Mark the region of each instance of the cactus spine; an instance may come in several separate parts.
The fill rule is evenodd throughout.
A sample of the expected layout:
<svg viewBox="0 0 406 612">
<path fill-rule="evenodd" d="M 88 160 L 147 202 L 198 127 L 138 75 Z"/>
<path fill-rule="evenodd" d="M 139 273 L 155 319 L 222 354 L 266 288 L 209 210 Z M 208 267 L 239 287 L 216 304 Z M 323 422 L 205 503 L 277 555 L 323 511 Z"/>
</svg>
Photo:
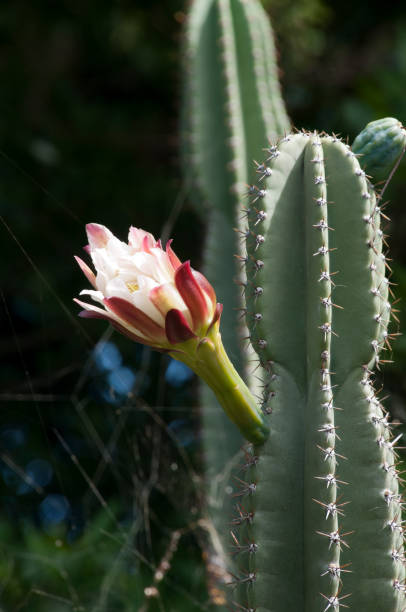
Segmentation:
<svg viewBox="0 0 406 612">
<path fill-rule="evenodd" d="M 253 449 L 246 463 L 247 499 L 239 506 L 235 524 L 241 525 L 241 534 L 233 533 L 240 551 L 247 542 L 251 545 L 249 555 L 242 555 L 240 609 L 274 612 L 338 610 L 347 606 L 356 611 L 399 612 L 406 608 L 403 536 L 396 453 L 397 438 L 391 433 L 386 414 L 373 388 L 373 369 L 390 340 L 387 330 L 391 309 L 388 299 L 389 282 L 384 273 L 388 264 L 382 251 L 384 238 L 380 225 L 380 201 L 351 149 L 335 137 L 303 132 L 283 138 L 278 144 L 269 147 L 267 160 L 256 169 L 261 179 L 260 186 L 251 188 L 251 202 L 247 211 L 248 227 L 246 234 L 247 323 L 253 345 L 268 376 L 264 394 L 264 410 L 269 414 L 270 436 L 264 446 Z"/>
</svg>

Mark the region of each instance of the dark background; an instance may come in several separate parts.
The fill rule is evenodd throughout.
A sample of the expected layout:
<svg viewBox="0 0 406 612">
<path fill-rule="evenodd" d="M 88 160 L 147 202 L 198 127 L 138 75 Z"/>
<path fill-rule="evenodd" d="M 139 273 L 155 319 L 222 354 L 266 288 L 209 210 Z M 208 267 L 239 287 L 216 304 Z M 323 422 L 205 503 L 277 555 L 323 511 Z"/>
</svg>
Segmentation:
<svg viewBox="0 0 406 612">
<path fill-rule="evenodd" d="M 170 228 L 177 254 L 199 268 L 205 229 L 182 194 L 178 128 L 181 100 L 181 56 L 182 24 L 188 7 L 181 1 L 142 2 L 91 0 L 5 1 L 0 6 L 0 238 L 1 249 L 0 340 L 0 611 L 28 610 L 34 612 L 77 610 L 108 611 L 216 609 L 209 602 L 206 574 L 207 556 L 205 532 L 198 526 L 202 492 L 198 418 L 194 386 L 188 372 L 169 365 L 169 360 L 109 333 L 102 322 L 82 322 L 71 299 L 86 285 L 72 258 L 85 243 L 84 224 L 90 221 L 105 224 L 124 240 L 130 224 L 148 229 L 157 236 Z M 367 122 L 390 115 L 406 122 L 406 13 L 402 2 L 328 2 L 324 0 L 266 0 L 278 43 L 281 80 L 288 111 L 294 126 L 340 133 L 351 141 Z M 402 327 L 406 292 L 405 201 L 406 159 L 387 191 L 391 253 Z M 386 404 L 398 420 L 406 420 L 406 384 L 402 373 L 406 365 L 406 340 L 401 337 L 394 347 L 393 360 L 380 375 L 390 396 Z M 155 571 L 163 568 L 163 580 Z"/>
</svg>

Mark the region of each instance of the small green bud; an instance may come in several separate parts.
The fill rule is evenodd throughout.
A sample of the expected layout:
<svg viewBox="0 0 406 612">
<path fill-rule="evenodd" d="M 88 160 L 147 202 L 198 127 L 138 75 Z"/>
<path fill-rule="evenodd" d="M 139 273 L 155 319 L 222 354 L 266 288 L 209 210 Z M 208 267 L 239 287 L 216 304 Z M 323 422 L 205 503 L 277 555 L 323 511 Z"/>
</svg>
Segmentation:
<svg viewBox="0 0 406 612">
<path fill-rule="evenodd" d="M 406 131 L 401 122 L 396 119 L 391 117 L 387 117 L 369 123 L 355 139 L 352 145 L 352 150 L 355 154 L 360 155 L 360 165 L 374 180 L 386 178 L 397 160 L 406 147 Z"/>
</svg>

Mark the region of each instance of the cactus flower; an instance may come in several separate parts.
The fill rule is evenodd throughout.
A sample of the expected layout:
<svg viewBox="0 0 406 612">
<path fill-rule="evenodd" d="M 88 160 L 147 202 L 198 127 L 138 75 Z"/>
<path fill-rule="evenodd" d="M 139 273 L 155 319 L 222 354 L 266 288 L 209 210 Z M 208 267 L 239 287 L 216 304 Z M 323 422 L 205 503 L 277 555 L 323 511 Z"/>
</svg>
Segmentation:
<svg viewBox="0 0 406 612">
<path fill-rule="evenodd" d="M 83 309 L 80 313 L 81 317 L 107 319 L 115 329 L 136 341 L 159 351 L 169 353 L 172 357 L 185 363 L 209 384 L 227 413 L 248 439 L 257 443 L 264 441 L 268 432 L 255 400 L 229 360 L 222 344 L 219 329 L 222 305 L 217 303 L 214 289 L 202 274 L 192 269 L 189 261 L 182 263 L 171 248 L 170 240 L 163 249 L 161 242 L 144 230 L 131 227 L 129 231 L 128 244 L 121 241 L 102 225 L 91 223 L 86 226 L 89 245 L 84 249 L 90 254 L 96 273 L 80 258 L 76 257 L 77 262 L 93 288 L 82 290 L 81 295 L 89 296 L 94 304 L 74 299 Z"/>
</svg>

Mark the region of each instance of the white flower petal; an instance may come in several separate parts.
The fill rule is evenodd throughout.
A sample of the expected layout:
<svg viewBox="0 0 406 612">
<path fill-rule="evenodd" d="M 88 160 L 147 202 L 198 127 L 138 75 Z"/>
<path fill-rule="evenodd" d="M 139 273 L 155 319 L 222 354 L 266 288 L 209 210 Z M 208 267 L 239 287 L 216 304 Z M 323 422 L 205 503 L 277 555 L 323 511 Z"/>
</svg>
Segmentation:
<svg viewBox="0 0 406 612">
<path fill-rule="evenodd" d="M 96 302 L 104 304 L 103 303 L 104 296 L 101 291 L 91 290 L 89 290 L 85 289 L 80 292 L 80 295 L 88 295 Z"/>
<path fill-rule="evenodd" d="M 129 246 L 130 246 L 137 251 L 141 250 L 145 236 L 149 237 L 148 238 L 148 244 L 150 249 L 156 243 L 154 236 L 150 233 L 142 229 L 136 228 L 131 226 L 129 230 L 128 240 Z"/>
</svg>

